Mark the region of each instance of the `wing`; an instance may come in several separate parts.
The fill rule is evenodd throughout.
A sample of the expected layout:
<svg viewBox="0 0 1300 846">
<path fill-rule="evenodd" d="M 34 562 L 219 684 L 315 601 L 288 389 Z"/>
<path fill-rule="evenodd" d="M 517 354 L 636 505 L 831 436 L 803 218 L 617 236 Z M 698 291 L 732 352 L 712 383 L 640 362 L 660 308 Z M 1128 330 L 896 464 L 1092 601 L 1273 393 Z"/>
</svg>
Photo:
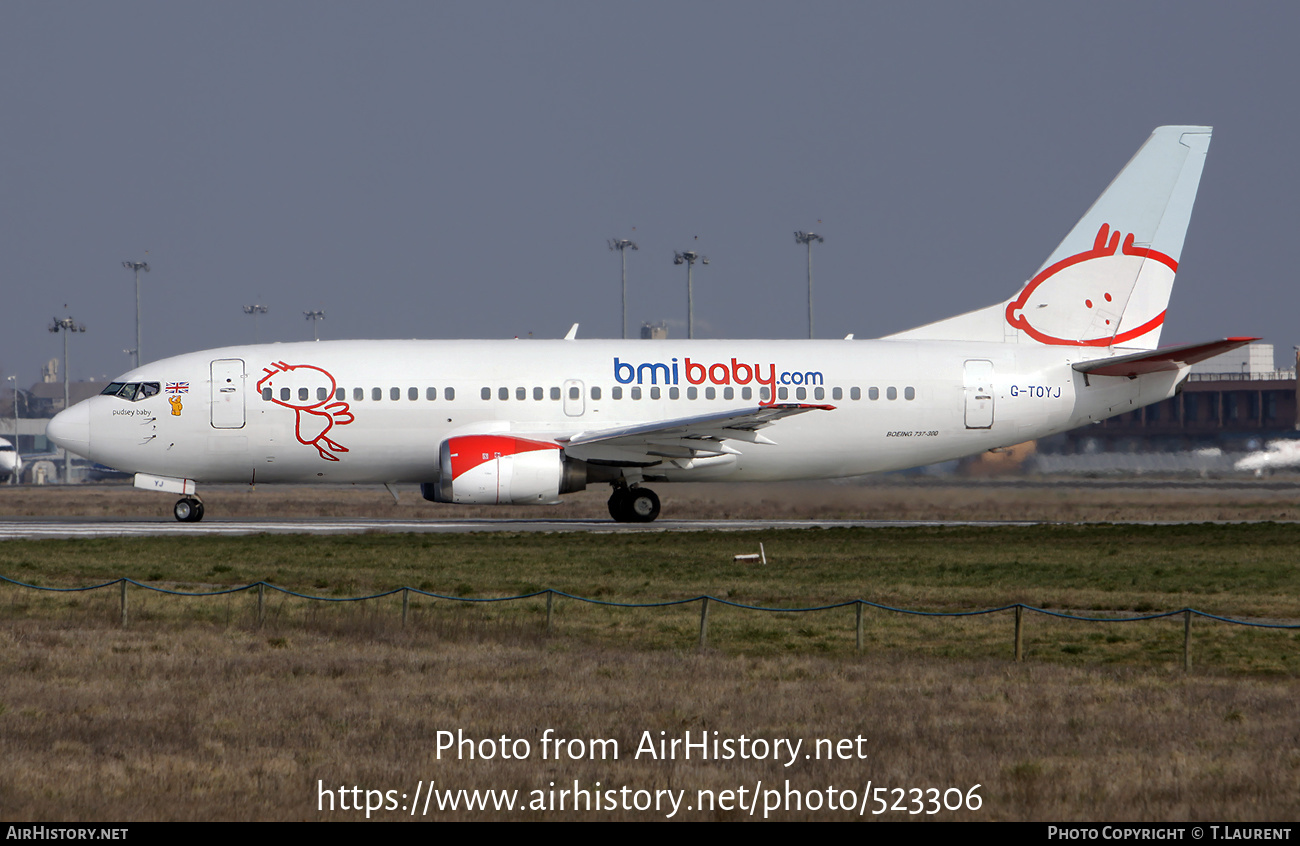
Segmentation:
<svg viewBox="0 0 1300 846">
<path fill-rule="evenodd" d="M 786 417 L 816 410 L 834 410 L 835 406 L 810 404 L 776 404 L 616 428 L 578 433 L 559 442 L 568 456 L 594 463 L 621 466 L 650 466 L 669 460 L 701 458 L 740 453 L 726 441 L 772 445 L 776 443 L 759 432 Z"/>
</svg>

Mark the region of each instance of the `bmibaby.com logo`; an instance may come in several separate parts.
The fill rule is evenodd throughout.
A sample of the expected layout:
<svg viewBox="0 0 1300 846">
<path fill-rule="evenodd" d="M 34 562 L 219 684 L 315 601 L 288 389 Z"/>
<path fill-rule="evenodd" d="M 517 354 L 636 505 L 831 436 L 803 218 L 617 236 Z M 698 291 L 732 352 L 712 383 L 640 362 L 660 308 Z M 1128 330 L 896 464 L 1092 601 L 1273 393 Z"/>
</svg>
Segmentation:
<svg viewBox="0 0 1300 846">
<path fill-rule="evenodd" d="M 681 362 L 675 357 L 669 362 L 645 362 L 637 364 L 622 361 L 616 356 L 613 360 L 615 380 L 621 384 L 679 385 L 683 376 L 690 385 L 698 385 L 708 382 L 714 385 L 747 385 L 752 382 L 770 389 L 777 385 L 820 386 L 825 383 L 822 371 L 785 371 L 778 373 L 775 364 L 749 364 L 732 357 L 729 362 L 702 363 L 685 356 Z"/>
</svg>

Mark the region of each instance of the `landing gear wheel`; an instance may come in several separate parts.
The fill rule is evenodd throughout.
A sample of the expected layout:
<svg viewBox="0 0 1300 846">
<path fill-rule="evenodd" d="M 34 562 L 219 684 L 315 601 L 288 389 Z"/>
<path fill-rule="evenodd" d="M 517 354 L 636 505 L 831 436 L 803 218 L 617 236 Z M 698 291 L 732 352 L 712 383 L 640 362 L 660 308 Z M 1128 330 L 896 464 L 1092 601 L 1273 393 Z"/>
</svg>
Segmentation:
<svg viewBox="0 0 1300 846">
<path fill-rule="evenodd" d="M 651 490 L 639 487 L 628 490 L 626 497 L 626 508 L 629 522 L 649 523 L 653 521 L 659 516 L 661 507 L 659 497 Z"/>
<path fill-rule="evenodd" d="M 204 507 L 202 502 L 196 498 L 187 497 L 178 500 L 174 506 L 173 511 L 176 520 L 183 522 L 197 522 L 201 520 L 204 514 Z"/>
<path fill-rule="evenodd" d="M 616 488 L 612 493 L 607 503 L 610 515 L 617 522 L 630 522 L 632 519 L 628 505 L 629 499 L 629 491 L 625 488 Z"/>
</svg>

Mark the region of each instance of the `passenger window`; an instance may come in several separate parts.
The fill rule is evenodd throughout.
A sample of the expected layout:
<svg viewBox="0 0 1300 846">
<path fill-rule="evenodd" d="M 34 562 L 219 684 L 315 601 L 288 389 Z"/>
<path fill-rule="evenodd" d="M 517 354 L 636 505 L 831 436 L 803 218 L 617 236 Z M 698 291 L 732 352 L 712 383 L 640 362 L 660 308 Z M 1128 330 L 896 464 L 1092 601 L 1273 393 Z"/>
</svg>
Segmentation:
<svg viewBox="0 0 1300 846">
<path fill-rule="evenodd" d="M 698 397 L 698 389 L 692 386 L 687 389 L 687 396 L 689 400 L 696 400 Z"/>
<path fill-rule="evenodd" d="M 581 395 L 579 387 L 575 386 L 570 386 L 569 391 L 569 399 L 574 400 L 580 399 Z"/>
<path fill-rule="evenodd" d="M 559 387 L 552 386 L 549 393 L 551 401 L 557 401 L 561 399 L 561 391 Z"/>
<path fill-rule="evenodd" d="M 760 389 L 760 397 L 761 401 L 769 401 L 771 397 L 770 388 L 765 386 Z"/>
<path fill-rule="evenodd" d="M 835 400 L 843 400 L 843 392 L 841 387 L 837 387 L 832 390 L 832 398 Z"/>
<path fill-rule="evenodd" d="M 778 388 L 778 398 L 781 400 L 785 400 L 789 398 L 789 393 L 788 388 L 784 387 Z"/>
<path fill-rule="evenodd" d="M 378 387 L 373 387 L 371 394 L 373 401 L 382 401 L 382 389 Z"/>
<path fill-rule="evenodd" d="M 661 389 L 656 386 L 650 389 L 650 398 L 653 400 L 659 400 L 661 397 Z"/>
<path fill-rule="evenodd" d="M 892 401 L 897 399 L 897 389 L 891 386 L 887 390 L 887 398 Z"/>
<path fill-rule="evenodd" d="M 395 401 L 400 400 L 401 394 L 401 389 L 397 387 L 390 387 L 390 400 Z"/>
<path fill-rule="evenodd" d="M 871 387 L 868 391 L 868 398 L 873 401 L 878 400 L 879 398 L 879 389 L 876 387 Z"/>
<path fill-rule="evenodd" d="M 286 387 L 282 387 L 280 394 L 281 401 L 289 401 L 291 396 L 290 388 Z"/>
<path fill-rule="evenodd" d="M 716 389 L 711 386 L 705 389 L 705 399 L 712 400 L 716 398 Z"/>
<path fill-rule="evenodd" d="M 504 387 L 500 387 L 498 390 L 498 399 L 504 401 L 509 399 L 509 392 L 508 388 Z"/>
<path fill-rule="evenodd" d="M 317 400 L 322 401 L 326 400 L 329 396 L 329 392 L 327 388 L 322 386 L 317 388 Z"/>
<path fill-rule="evenodd" d="M 803 387 L 798 387 L 796 390 L 796 399 L 803 400 L 807 399 L 807 390 Z"/>
<path fill-rule="evenodd" d="M 263 400 L 268 401 L 272 399 L 272 389 L 269 387 L 264 387 L 261 393 Z"/>
<path fill-rule="evenodd" d="M 486 401 L 491 399 L 491 391 L 489 387 L 483 387 L 481 390 L 481 398 Z"/>
<path fill-rule="evenodd" d="M 536 401 L 540 401 L 544 399 L 544 392 L 543 388 L 539 387 L 534 387 L 533 392 L 533 399 Z"/>
<path fill-rule="evenodd" d="M 909 401 L 915 399 L 915 388 L 910 386 L 905 388 L 904 394 L 904 398 Z"/>
<path fill-rule="evenodd" d="M 748 387 L 744 387 L 742 390 L 742 399 L 747 401 L 752 400 L 753 396 L 752 388 Z"/>
<path fill-rule="evenodd" d="M 450 387 L 444 389 L 444 397 L 446 401 L 451 401 L 455 399 L 455 389 Z"/>
<path fill-rule="evenodd" d="M 409 387 L 407 393 L 408 397 L 408 401 L 414 401 L 418 400 L 419 396 L 419 389 L 415 387 Z"/>
<path fill-rule="evenodd" d="M 516 387 L 516 400 L 523 401 L 527 399 L 527 389 L 523 387 Z"/>
<path fill-rule="evenodd" d="M 298 390 L 298 401 L 301 402 L 307 401 L 309 397 L 309 389 L 305 387 L 300 387 Z"/>
<path fill-rule="evenodd" d="M 593 386 L 591 389 L 591 398 L 594 400 L 601 400 L 601 388 L 597 386 Z"/>
<path fill-rule="evenodd" d="M 345 400 L 346 392 L 344 388 L 337 388 L 335 394 L 335 398 L 337 401 L 341 401 Z"/>
<path fill-rule="evenodd" d="M 353 401 L 360 402 L 364 400 L 364 388 L 357 387 L 353 389 Z"/>
<path fill-rule="evenodd" d="M 615 387 L 611 389 L 611 395 L 612 399 L 617 400 L 622 400 L 622 387 Z"/>
<path fill-rule="evenodd" d="M 731 387 L 726 387 L 723 391 L 723 395 L 724 399 L 729 400 L 734 399 L 734 389 Z"/>
<path fill-rule="evenodd" d="M 861 389 L 855 386 L 851 388 L 850 393 L 850 398 L 855 401 L 861 399 Z"/>
<path fill-rule="evenodd" d="M 817 400 L 825 400 L 825 392 L 824 388 L 819 387 L 814 390 L 814 398 Z"/>
<path fill-rule="evenodd" d="M 428 387 L 426 390 L 426 401 L 437 401 L 437 389 L 434 387 Z"/>
<path fill-rule="evenodd" d="M 679 388 L 675 387 L 671 387 L 669 390 L 669 398 L 672 400 L 678 400 L 680 396 Z"/>
<path fill-rule="evenodd" d="M 640 400 L 642 397 L 642 392 L 640 387 L 633 387 L 630 392 L 631 400 Z"/>
</svg>

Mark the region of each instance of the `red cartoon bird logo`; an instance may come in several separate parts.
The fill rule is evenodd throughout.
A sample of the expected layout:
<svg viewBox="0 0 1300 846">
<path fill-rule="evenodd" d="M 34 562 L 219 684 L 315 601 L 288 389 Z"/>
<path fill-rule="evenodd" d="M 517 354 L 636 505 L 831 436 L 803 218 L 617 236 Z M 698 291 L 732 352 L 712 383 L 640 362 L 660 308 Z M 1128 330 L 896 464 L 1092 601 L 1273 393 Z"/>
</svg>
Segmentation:
<svg viewBox="0 0 1300 846">
<path fill-rule="evenodd" d="M 293 409 L 296 415 L 296 437 L 300 443 L 315 447 L 323 460 L 338 461 L 337 454 L 350 451 L 326 435 L 337 425 L 346 425 L 356 420 L 346 402 L 334 399 L 337 388 L 335 379 L 329 372 L 317 366 L 301 364 L 293 365 L 283 362 L 276 362 L 264 369 L 265 376 L 257 383 L 257 390 L 276 404 Z"/>
</svg>

